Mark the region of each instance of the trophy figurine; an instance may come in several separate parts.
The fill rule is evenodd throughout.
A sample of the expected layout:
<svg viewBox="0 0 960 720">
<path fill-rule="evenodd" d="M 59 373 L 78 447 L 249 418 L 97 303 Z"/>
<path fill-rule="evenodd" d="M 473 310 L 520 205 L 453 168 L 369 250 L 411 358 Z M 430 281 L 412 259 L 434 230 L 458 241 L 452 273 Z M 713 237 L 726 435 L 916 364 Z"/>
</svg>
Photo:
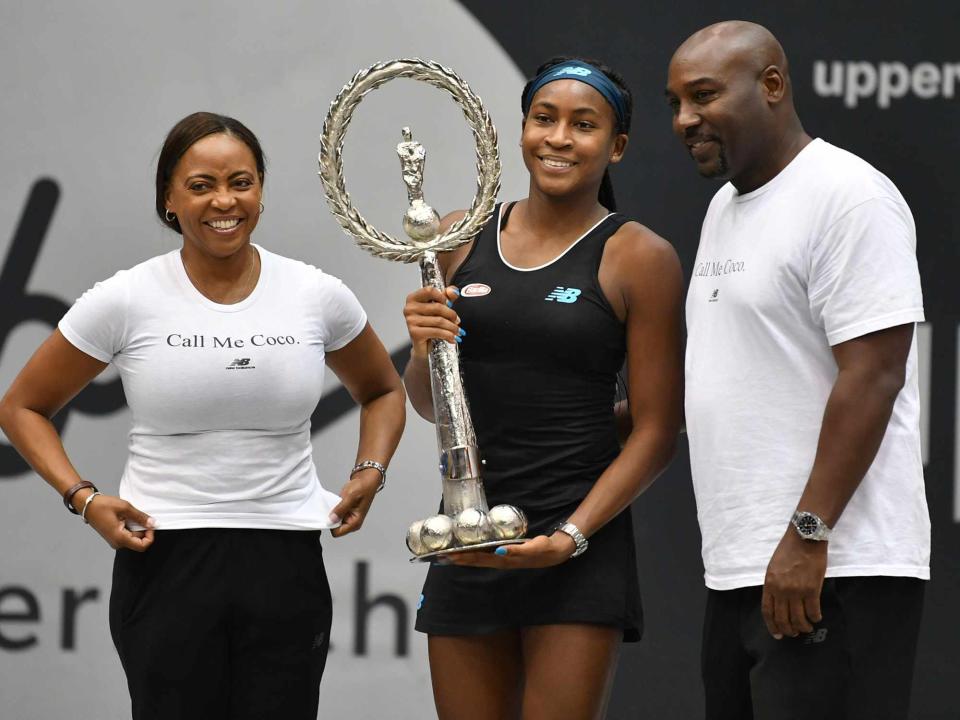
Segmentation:
<svg viewBox="0 0 960 720">
<path fill-rule="evenodd" d="M 451 250 L 471 240 L 491 217 L 499 188 L 500 164 L 495 128 L 479 99 L 455 73 L 439 64 L 415 59 L 404 59 L 378 63 L 357 73 L 332 102 L 324 124 L 319 159 L 321 177 L 330 209 L 342 227 L 364 249 L 378 257 L 401 262 L 419 261 L 422 285 L 444 290 L 445 284 L 435 253 Z M 410 128 L 402 128 L 403 141 L 396 147 L 410 204 L 403 218 L 403 227 L 410 241 L 397 240 L 369 225 L 351 204 L 342 173 L 342 147 L 348 124 L 363 95 L 398 76 L 422 80 L 449 92 L 462 110 L 476 141 L 478 180 L 477 194 L 465 216 L 441 235 L 438 213 L 423 201 L 423 178 L 426 153 L 422 145 L 414 140 Z M 443 513 L 414 522 L 408 529 L 406 543 L 416 560 L 430 560 L 444 554 L 521 542 L 528 527 L 523 511 L 507 504 L 488 508 L 481 475 L 481 463 L 463 384 L 457 347 L 441 340 L 430 341 L 429 362 L 443 499 Z"/>
</svg>

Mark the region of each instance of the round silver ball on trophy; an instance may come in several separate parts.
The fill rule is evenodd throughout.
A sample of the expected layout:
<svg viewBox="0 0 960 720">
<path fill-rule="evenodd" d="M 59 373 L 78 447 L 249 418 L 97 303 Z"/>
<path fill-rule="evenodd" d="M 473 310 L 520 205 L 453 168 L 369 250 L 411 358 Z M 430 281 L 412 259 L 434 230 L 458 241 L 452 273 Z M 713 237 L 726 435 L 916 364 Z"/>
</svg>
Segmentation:
<svg viewBox="0 0 960 720">
<path fill-rule="evenodd" d="M 454 525 L 453 529 L 455 537 L 461 545 L 473 545 L 485 542 L 493 539 L 493 530 L 487 515 L 484 511 L 478 508 L 467 508 L 459 513 L 454 520 Z"/>
<path fill-rule="evenodd" d="M 422 549 L 426 553 L 441 551 L 450 547 L 453 540 L 454 522 L 448 515 L 438 514 L 422 521 L 420 533 L 420 541 Z"/>
<path fill-rule="evenodd" d="M 500 539 L 511 540 L 522 537 L 528 529 L 528 522 L 525 514 L 517 507 L 510 505 L 499 505 L 490 509 L 488 516 L 496 537 Z"/>
<path fill-rule="evenodd" d="M 354 238 L 361 248 L 381 258 L 406 263 L 419 261 L 422 286 L 444 290 L 445 282 L 436 253 L 453 250 L 472 240 L 493 216 L 501 169 L 495 128 L 481 101 L 455 72 L 436 63 L 409 58 L 378 63 L 357 73 L 331 103 L 322 131 L 319 171 L 330 210 L 343 229 Z M 403 141 L 396 146 L 409 203 L 402 225 L 410 240 L 399 240 L 372 227 L 352 205 L 344 182 L 342 154 L 346 130 L 357 105 L 367 93 L 398 77 L 424 81 L 449 93 L 459 105 L 475 139 L 477 163 L 477 191 L 465 216 L 440 235 L 439 214 L 424 202 L 422 189 L 426 152 L 407 127 L 402 128 Z M 443 552 L 459 552 L 521 541 L 522 531 L 509 537 L 498 535 L 488 517 L 476 438 L 463 385 L 457 348 L 450 342 L 430 340 L 429 364 L 443 491 L 443 514 L 423 520 L 419 533 L 420 546 L 413 537 L 415 522 L 407 533 L 407 545 L 417 560 L 428 560 Z M 503 522 L 507 535 L 519 527 L 516 516 Z"/>
<path fill-rule="evenodd" d="M 418 520 L 409 526 L 406 536 L 406 544 L 409 550 L 416 556 L 422 555 L 425 551 L 420 537 L 423 520 Z"/>
</svg>

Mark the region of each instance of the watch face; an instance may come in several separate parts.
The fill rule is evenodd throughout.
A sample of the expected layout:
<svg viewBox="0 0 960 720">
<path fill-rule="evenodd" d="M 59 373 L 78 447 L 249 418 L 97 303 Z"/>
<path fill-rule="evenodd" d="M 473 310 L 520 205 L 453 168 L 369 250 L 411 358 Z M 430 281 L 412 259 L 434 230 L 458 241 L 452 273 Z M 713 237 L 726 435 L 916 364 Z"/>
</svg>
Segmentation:
<svg viewBox="0 0 960 720">
<path fill-rule="evenodd" d="M 817 532 L 819 524 L 816 518 L 809 514 L 801 514 L 797 519 L 796 526 L 802 535 L 809 536 L 813 535 Z"/>
</svg>

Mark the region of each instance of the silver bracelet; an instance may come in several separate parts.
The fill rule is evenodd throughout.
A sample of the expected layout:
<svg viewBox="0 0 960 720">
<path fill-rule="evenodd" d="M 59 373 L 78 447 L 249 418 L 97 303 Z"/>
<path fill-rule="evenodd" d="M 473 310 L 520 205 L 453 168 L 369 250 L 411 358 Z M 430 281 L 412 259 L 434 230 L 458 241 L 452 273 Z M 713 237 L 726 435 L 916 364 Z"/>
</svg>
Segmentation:
<svg viewBox="0 0 960 720">
<path fill-rule="evenodd" d="M 379 493 L 384 488 L 386 480 L 386 467 L 377 461 L 371 460 L 365 460 L 358 463 L 351 469 L 350 476 L 351 477 L 361 470 L 372 468 L 378 470 L 381 476 L 381 480 L 376 492 Z"/>
<path fill-rule="evenodd" d="M 85 500 L 80 514 L 82 519 L 85 524 L 89 524 L 85 516 L 89 505 L 94 498 L 102 494 L 96 490 L 87 496 Z"/>
</svg>

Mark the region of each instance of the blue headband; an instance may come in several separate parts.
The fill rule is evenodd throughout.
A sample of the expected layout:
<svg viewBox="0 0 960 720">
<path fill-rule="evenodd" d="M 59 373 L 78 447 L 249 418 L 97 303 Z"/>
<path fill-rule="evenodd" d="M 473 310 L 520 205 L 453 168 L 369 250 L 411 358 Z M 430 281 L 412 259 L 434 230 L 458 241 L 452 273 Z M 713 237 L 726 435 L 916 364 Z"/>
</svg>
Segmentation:
<svg viewBox="0 0 960 720">
<path fill-rule="evenodd" d="M 625 127 L 626 105 L 622 91 L 600 70 L 594 66 L 579 60 L 570 60 L 552 66 L 544 71 L 531 82 L 523 99 L 522 108 L 525 115 L 528 111 L 533 97 L 543 86 L 553 81 L 567 79 L 576 80 L 589 85 L 598 91 L 613 109 L 617 120 L 618 128 Z"/>
</svg>

